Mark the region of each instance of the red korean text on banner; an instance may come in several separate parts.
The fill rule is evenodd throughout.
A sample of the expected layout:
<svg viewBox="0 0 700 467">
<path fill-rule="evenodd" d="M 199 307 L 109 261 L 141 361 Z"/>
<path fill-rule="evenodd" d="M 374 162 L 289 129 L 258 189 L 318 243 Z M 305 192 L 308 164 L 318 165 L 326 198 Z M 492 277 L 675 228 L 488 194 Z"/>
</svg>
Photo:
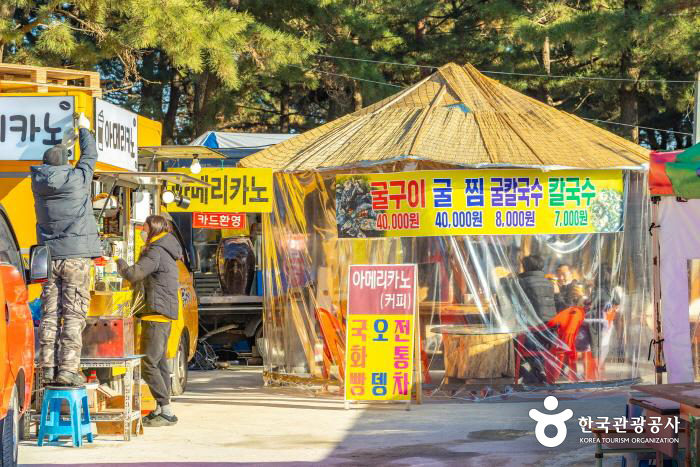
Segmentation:
<svg viewBox="0 0 700 467">
<path fill-rule="evenodd" d="M 218 229 L 240 229 L 245 228 L 246 222 L 246 215 L 243 213 L 222 213 L 200 212 L 193 212 L 193 228 Z"/>
</svg>

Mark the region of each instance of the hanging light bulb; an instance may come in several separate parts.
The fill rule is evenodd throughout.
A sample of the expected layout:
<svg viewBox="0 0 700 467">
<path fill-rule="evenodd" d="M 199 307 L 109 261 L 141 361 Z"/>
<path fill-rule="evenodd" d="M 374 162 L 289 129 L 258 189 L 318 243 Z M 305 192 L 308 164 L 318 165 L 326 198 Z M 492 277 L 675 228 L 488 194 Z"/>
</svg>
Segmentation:
<svg viewBox="0 0 700 467">
<path fill-rule="evenodd" d="M 164 204 L 169 204 L 174 202 L 177 206 L 183 209 L 187 209 L 191 203 L 190 198 L 177 194 L 169 190 L 165 190 L 161 195 L 161 198 Z"/>
<path fill-rule="evenodd" d="M 198 159 L 199 158 L 195 156 L 190 167 L 190 170 L 192 174 L 198 174 L 201 172 L 202 168 L 200 163 Z"/>
<path fill-rule="evenodd" d="M 172 203 L 175 199 L 175 195 L 172 191 L 168 190 L 167 190 L 162 193 L 161 198 L 163 202 L 163 203 L 167 204 Z"/>
</svg>

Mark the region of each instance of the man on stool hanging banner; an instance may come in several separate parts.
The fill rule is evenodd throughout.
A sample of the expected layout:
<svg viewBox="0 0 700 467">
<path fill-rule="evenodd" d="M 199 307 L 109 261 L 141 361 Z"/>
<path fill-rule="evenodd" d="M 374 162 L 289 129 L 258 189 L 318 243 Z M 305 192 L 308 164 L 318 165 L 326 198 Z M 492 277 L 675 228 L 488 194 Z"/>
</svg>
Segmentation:
<svg viewBox="0 0 700 467">
<path fill-rule="evenodd" d="M 82 113 L 78 121 L 81 156 L 74 168 L 69 163 L 70 154 L 65 144 L 58 145 L 48 149 L 43 156 L 43 164 L 31 167 L 31 178 L 37 222 L 37 236 L 39 243 L 49 247 L 52 262 L 50 275 L 43 288 L 39 364 L 43 369 L 43 382 L 78 386 L 86 381 L 79 371 L 82 343 L 82 333 L 90 303 L 90 273 L 91 259 L 102 256 L 97 225 L 92 208 L 91 185 L 97 159 L 95 138 L 90 132 L 90 121 Z"/>
</svg>

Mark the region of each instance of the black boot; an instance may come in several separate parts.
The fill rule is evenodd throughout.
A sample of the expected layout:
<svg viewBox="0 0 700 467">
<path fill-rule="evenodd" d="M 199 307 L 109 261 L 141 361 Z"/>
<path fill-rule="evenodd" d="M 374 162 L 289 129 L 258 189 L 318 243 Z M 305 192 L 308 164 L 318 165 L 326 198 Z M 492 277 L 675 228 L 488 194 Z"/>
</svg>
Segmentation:
<svg viewBox="0 0 700 467">
<path fill-rule="evenodd" d="M 42 370 L 42 382 L 44 385 L 48 385 L 54 382 L 56 370 L 55 367 L 44 367 Z"/>
<path fill-rule="evenodd" d="M 56 379 L 56 383 L 59 384 L 69 386 L 81 386 L 86 383 L 86 379 L 84 375 L 79 371 L 76 373 L 65 370 L 60 370 Z"/>
</svg>

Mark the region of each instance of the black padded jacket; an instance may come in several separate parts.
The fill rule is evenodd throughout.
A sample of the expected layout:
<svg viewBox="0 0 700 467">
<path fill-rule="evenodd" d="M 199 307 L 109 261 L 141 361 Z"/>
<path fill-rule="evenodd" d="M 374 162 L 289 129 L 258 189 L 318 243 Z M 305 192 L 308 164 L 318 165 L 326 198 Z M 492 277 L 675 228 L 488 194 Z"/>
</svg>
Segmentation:
<svg viewBox="0 0 700 467">
<path fill-rule="evenodd" d="M 179 277 L 177 261 L 182 258 L 182 250 L 179 242 L 173 234 L 167 233 L 166 235 L 150 243 L 143 251 L 136 265 L 130 266 L 121 258 L 117 263 L 119 274 L 133 284 L 143 282 L 148 312 L 160 314 L 174 320 L 178 319 L 178 303 Z"/>
</svg>

